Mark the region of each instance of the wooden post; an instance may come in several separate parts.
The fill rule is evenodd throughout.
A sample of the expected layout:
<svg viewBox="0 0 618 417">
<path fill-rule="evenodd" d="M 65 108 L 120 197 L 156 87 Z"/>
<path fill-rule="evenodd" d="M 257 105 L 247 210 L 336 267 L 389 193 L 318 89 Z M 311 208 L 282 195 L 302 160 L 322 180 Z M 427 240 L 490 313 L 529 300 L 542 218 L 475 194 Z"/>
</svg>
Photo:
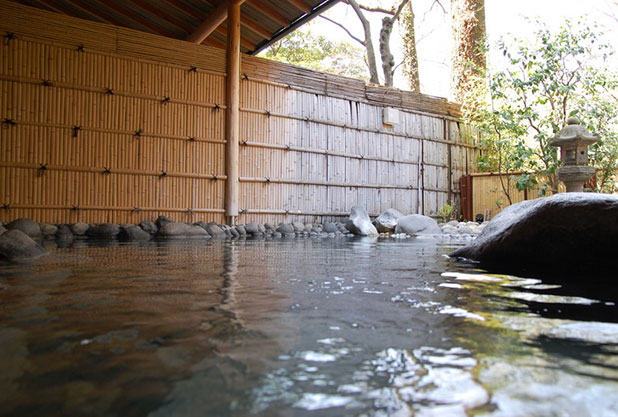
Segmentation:
<svg viewBox="0 0 618 417">
<path fill-rule="evenodd" d="M 239 182 L 239 147 L 240 131 L 239 122 L 240 114 L 239 110 L 240 92 L 240 0 L 229 1 L 228 15 L 227 69 L 226 88 L 226 173 L 227 177 L 226 184 L 225 210 L 226 220 L 229 225 L 235 224 L 238 214 Z"/>
</svg>

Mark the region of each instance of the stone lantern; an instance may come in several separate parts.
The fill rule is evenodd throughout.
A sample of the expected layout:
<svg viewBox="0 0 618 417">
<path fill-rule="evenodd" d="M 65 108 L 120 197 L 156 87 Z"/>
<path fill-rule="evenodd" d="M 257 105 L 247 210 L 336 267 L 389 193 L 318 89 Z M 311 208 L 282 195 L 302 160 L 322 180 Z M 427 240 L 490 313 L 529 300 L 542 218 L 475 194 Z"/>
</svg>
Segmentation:
<svg viewBox="0 0 618 417">
<path fill-rule="evenodd" d="M 590 133 L 586 128 L 580 125 L 579 119 L 573 117 L 568 119 L 567 126 L 560 130 L 556 135 L 549 143 L 550 145 L 560 147 L 561 151 L 561 166 L 557 171 L 557 178 L 561 181 L 565 183 L 567 192 L 582 192 L 584 184 L 593 177 L 596 171 L 594 167 L 588 166 L 588 154 L 587 150 L 588 146 L 598 141 L 599 137 Z"/>
</svg>

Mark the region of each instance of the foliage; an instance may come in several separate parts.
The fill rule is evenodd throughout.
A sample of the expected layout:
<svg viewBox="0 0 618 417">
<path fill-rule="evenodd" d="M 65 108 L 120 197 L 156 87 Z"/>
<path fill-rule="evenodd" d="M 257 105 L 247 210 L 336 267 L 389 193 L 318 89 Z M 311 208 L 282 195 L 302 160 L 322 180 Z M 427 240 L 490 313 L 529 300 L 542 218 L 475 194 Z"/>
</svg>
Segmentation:
<svg viewBox="0 0 618 417">
<path fill-rule="evenodd" d="M 557 148 L 550 146 L 549 141 L 566 123 L 568 117 L 577 116 L 592 131 L 601 134 L 602 141 L 591 147 L 591 163 L 598 168 L 596 191 L 613 192 L 613 175 L 618 155 L 617 119 L 618 113 L 618 80 L 603 67 L 611 51 L 610 47 L 600 42 L 600 37 L 593 29 L 586 27 L 576 27 L 568 23 L 554 33 L 540 23 L 533 43 L 516 39 L 511 45 L 502 41 L 497 45 L 505 61 L 505 69 L 486 74 L 488 85 L 490 105 L 483 104 L 484 96 L 469 101 L 476 104 L 463 109 L 467 120 L 479 130 L 483 138 L 481 144 L 485 149 L 478 165 L 484 170 L 502 172 L 522 171 L 526 173 L 506 180 L 514 181 L 518 190 L 537 188 L 540 195 L 557 192 L 556 170 L 559 165 Z M 537 173 L 547 180 L 540 188 L 536 183 L 536 176 L 530 173 Z M 503 184 L 504 191 L 508 193 L 511 184 Z M 483 83 L 485 79 L 479 78 L 476 82 Z"/>
<path fill-rule="evenodd" d="M 336 42 L 329 40 L 324 35 L 316 35 L 310 30 L 297 30 L 275 43 L 259 55 L 262 57 L 311 69 L 359 79 L 368 80 L 368 75 L 364 59 L 364 53 L 361 48 L 355 47 L 347 42 Z"/>
<path fill-rule="evenodd" d="M 440 208 L 438 212 L 440 216 L 441 216 L 444 223 L 445 223 L 450 220 L 454 210 L 453 206 L 447 204 Z"/>
</svg>

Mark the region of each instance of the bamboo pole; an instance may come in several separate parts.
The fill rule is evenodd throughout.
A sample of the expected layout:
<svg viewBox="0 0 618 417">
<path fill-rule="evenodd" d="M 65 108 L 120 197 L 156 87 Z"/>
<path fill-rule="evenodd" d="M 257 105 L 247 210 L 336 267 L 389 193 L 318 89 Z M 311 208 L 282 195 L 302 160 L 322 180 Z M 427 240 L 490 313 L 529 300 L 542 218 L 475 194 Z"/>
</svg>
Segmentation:
<svg viewBox="0 0 618 417">
<path fill-rule="evenodd" d="M 226 58 L 227 64 L 226 93 L 226 173 L 227 177 L 226 186 L 225 208 L 226 220 L 228 224 L 234 224 L 238 216 L 239 172 L 240 106 L 240 10 L 241 0 L 234 0 L 229 2 L 228 13 L 228 33 L 227 54 Z"/>
</svg>

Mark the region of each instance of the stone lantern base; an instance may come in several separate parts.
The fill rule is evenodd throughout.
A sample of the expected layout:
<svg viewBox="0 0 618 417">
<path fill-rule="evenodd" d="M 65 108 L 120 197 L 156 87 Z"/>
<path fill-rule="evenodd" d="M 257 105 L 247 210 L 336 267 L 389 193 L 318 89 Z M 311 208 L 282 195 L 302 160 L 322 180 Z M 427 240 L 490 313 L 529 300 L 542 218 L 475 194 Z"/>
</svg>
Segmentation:
<svg viewBox="0 0 618 417">
<path fill-rule="evenodd" d="M 587 166 L 570 165 L 568 166 L 563 166 L 557 170 L 557 178 L 566 184 L 566 192 L 582 192 L 584 184 L 592 178 L 596 171 L 595 167 Z"/>
</svg>

